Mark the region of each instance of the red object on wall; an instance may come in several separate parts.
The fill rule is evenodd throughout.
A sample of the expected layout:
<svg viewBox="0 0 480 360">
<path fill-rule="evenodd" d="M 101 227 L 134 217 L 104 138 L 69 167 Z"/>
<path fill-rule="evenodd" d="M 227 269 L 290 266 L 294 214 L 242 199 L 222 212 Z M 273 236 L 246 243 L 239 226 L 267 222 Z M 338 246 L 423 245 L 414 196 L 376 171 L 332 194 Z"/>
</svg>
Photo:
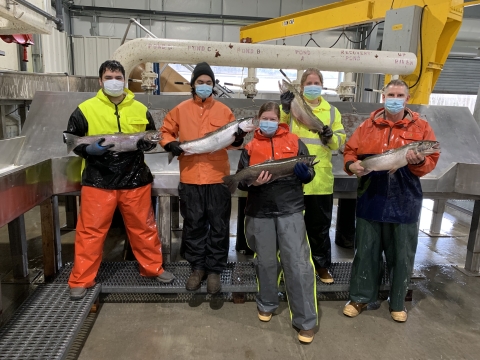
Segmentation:
<svg viewBox="0 0 480 360">
<path fill-rule="evenodd" d="M 34 45 L 33 39 L 31 34 L 15 34 L 13 35 L 0 35 L 0 37 L 4 42 L 9 43 L 16 43 L 22 45 L 24 48 L 23 53 L 23 57 L 22 61 L 27 62 L 28 62 L 27 51 L 27 47 L 30 45 Z"/>
</svg>

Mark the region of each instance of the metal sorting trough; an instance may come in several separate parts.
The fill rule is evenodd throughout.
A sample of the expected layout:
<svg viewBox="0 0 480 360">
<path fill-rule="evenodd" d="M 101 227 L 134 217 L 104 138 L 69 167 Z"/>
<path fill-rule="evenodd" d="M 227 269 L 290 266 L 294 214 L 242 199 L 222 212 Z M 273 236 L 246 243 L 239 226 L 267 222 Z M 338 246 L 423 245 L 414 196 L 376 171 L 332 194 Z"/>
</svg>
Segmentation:
<svg viewBox="0 0 480 360">
<path fill-rule="evenodd" d="M 69 116 L 79 103 L 95 95 L 93 93 L 37 92 L 35 96 L 22 133 L 22 137 L 0 141 L 0 226 L 15 223 L 26 211 L 42 203 L 42 225 L 46 276 L 53 275 L 61 266 L 61 252 L 58 219 L 55 209 L 57 202 L 56 195 L 79 192 L 80 186 L 80 158 L 67 154 L 62 139 L 62 132 L 66 127 Z M 480 167 L 479 163 L 480 145 L 480 129 L 467 108 L 411 105 L 411 109 L 418 112 L 431 124 L 442 147 L 442 153 L 436 169 L 421 180 L 425 197 L 444 201 L 448 199 L 480 199 Z M 159 146 L 146 156 L 146 161 L 154 175 L 153 194 L 159 197 L 158 225 L 165 255 L 170 252 L 171 214 L 171 196 L 176 196 L 179 179 L 178 161 L 168 164 L 166 153 Z M 366 103 L 332 102 L 342 114 L 343 124 L 348 135 L 380 105 Z M 159 129 L 166 113 L 180 102 L 189 98 L 188 96 L 159 96 L 137 95 L 136 99 L 148 106 Z M 333 157 L 333 170 L 335 178 L 334 195 L 338 198 L 355 198 L 357 180 L 343 172 L 343 160 L 341 154 Z M 259 108 L 266 100 L 238 99 L 219 99 L 231 108 L 237 118 L 256 114 Z M 474 221 L 468 245 L 467 269 L 478 273 L 480 262 L 480 242 L 478 232 L 478 221 Z M 236 169 L 241 151 L 231 150 L 229 154 L 232 174 Z M 11 254 L 25 261 L 26 247 L 17 246 L 18 252 Z M 480 202 L 476 201 L 474 219 L 480 218 Z M 234 196 L 245 196 L 239 190 Z M 439 214 L 441 219 L 443 210 Z"/>
</svg>

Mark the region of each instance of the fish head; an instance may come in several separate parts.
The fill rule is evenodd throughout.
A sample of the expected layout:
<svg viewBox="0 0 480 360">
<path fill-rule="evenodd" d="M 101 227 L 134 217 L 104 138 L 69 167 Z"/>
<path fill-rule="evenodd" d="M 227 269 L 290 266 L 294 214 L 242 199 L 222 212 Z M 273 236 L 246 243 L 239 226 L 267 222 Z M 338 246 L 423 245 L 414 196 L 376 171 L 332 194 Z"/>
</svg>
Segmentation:
<svg viewBox="0 0 480 360">
<path fill-rule="evenodd" d="M 320 161 L 315 162 L 316 156 L 314 155 L 305 155 L 300 157 L 299 162 L 302 162 L 311 167 L 312 167 Z"/>
<path fill-rule="evenodd" d="M 250 132 L 254 130 L 258 125 L 258 119 L 257 119 L 254 117 L 247 117 L 245 118 L 237 119 L 239 128 L 245 132 Z"/>
<path fill-rule="evenodd" d="M 150 130 L 145 133 L 144 138 L 145 141 L 156 144 L 157 143 L 162 139 L 161 134 L 159 131 L 154 130 Z"/>
<path fill-rule="evenodd" d="M 295 87 L 291 83 L 284 79 L 278 82 L 280 91 L 282 94 L 288 91 L 294 92 L 295 91 L 296 91 Z"/>
<path fill-rule="evenodd" d="M 437 141 L 426 140 L 422 140 L 422 141 L 417 142 L 416 152 L 425 155 L 431 154 L 435 153 L 440 152 L 441 148 L 440 147 L 440 143 Z"/>
</svg>

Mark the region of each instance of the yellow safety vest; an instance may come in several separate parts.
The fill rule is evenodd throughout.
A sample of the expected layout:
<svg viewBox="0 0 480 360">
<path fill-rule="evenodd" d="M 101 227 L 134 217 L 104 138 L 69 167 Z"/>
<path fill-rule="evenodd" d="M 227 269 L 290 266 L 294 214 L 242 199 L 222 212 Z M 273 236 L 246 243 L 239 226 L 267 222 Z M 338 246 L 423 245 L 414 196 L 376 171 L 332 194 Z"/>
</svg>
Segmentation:
<svg viewBox="0 0 480 360">
<path fill-rule="evenodd" d="M 117 105 L 111 102 L 102 89 L 98 91 L 96 96 L 83 102 L 78 106 L 88 123 L 88 129 L 87 136 L 108 134 L 112 134 L 120 132 L 125 133 L 132 133 L 141 132 L 146 130 L 146 126 L 149 122 L 146 116 L 148 110 L 146 106 L 134 99 L 134 94 L 125 88 L 126 96 L 122 102 Z M 83 172 L 85 165 L 85 161 L 83 158 L 81 172 Z"/>
<path fill-rule="evenodd" d="M 79 108 L 85 117 L 88 123 L 88 135 L 111 134 L 119 132 L 126 133 L 133 133 L 145 131 L 148 120 L 146 116 L 147 112 L 147 107 L 141 103 L 134 100 L 134 94 L 125 88 L 126 95 L 125 99 L 118 105 L 113 104 L 103 92 L 102 90 L 99 90 L 96 96 L 81 103 Z"/>
<path fill-rule="evenodd" d="M 326 146 L 322 144 L 319 135 L 310 131 L 303 125 L 294 120 L 291 114 L 285 114 L 282 110 L 280 122 L 289 124 L 291 132 L 297 135 L 306 145 L 309 151 L 310 155 L 316 155 L 316 161 L 320 162 L 314 166 L 316 174 L 313 180 L 309 183 L 304 185 L 304 195 L 325 195 L 333 193 L 333 187 L 334 179 L 332 171 L 332 150 L 337 150 L 345 143 L 346 135 L 341 120 L 341 113 L 320 96 L 321 101 L 319 105 L 311 110 L 323 123 L 331 128 L 333 132 L 333 136 L 329 144 Z"/>
</svg>

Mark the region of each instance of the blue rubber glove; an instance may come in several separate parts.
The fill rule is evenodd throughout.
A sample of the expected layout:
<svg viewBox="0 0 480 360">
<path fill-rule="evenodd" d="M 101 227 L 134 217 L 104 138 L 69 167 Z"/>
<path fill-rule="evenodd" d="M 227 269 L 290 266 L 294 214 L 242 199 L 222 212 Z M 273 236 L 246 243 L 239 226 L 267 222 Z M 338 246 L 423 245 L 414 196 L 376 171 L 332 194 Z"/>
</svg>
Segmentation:
<svg viewBox="0 0 480 360">
<path fill-rule="evenodd" d="M 101 145 L 105 140 L 105 138 L 102 138 L 89 145 L 85 148 L 85 150 L 89 155 L 100 156 L 106 153 L 110 148 L 114 146 L 114 144 L 110 144 L 106 145 L 105 146 Z"/>
<path fill-rule="evenodd" d="M 294 170 L 295 175 L 297 176 L 302 183 L 304 183 L 310 180 L 311 174 L 309 173 L 309 169 L 307 165 L 303 163 L 300 162 L 295 165 Z"/>
</svg>

